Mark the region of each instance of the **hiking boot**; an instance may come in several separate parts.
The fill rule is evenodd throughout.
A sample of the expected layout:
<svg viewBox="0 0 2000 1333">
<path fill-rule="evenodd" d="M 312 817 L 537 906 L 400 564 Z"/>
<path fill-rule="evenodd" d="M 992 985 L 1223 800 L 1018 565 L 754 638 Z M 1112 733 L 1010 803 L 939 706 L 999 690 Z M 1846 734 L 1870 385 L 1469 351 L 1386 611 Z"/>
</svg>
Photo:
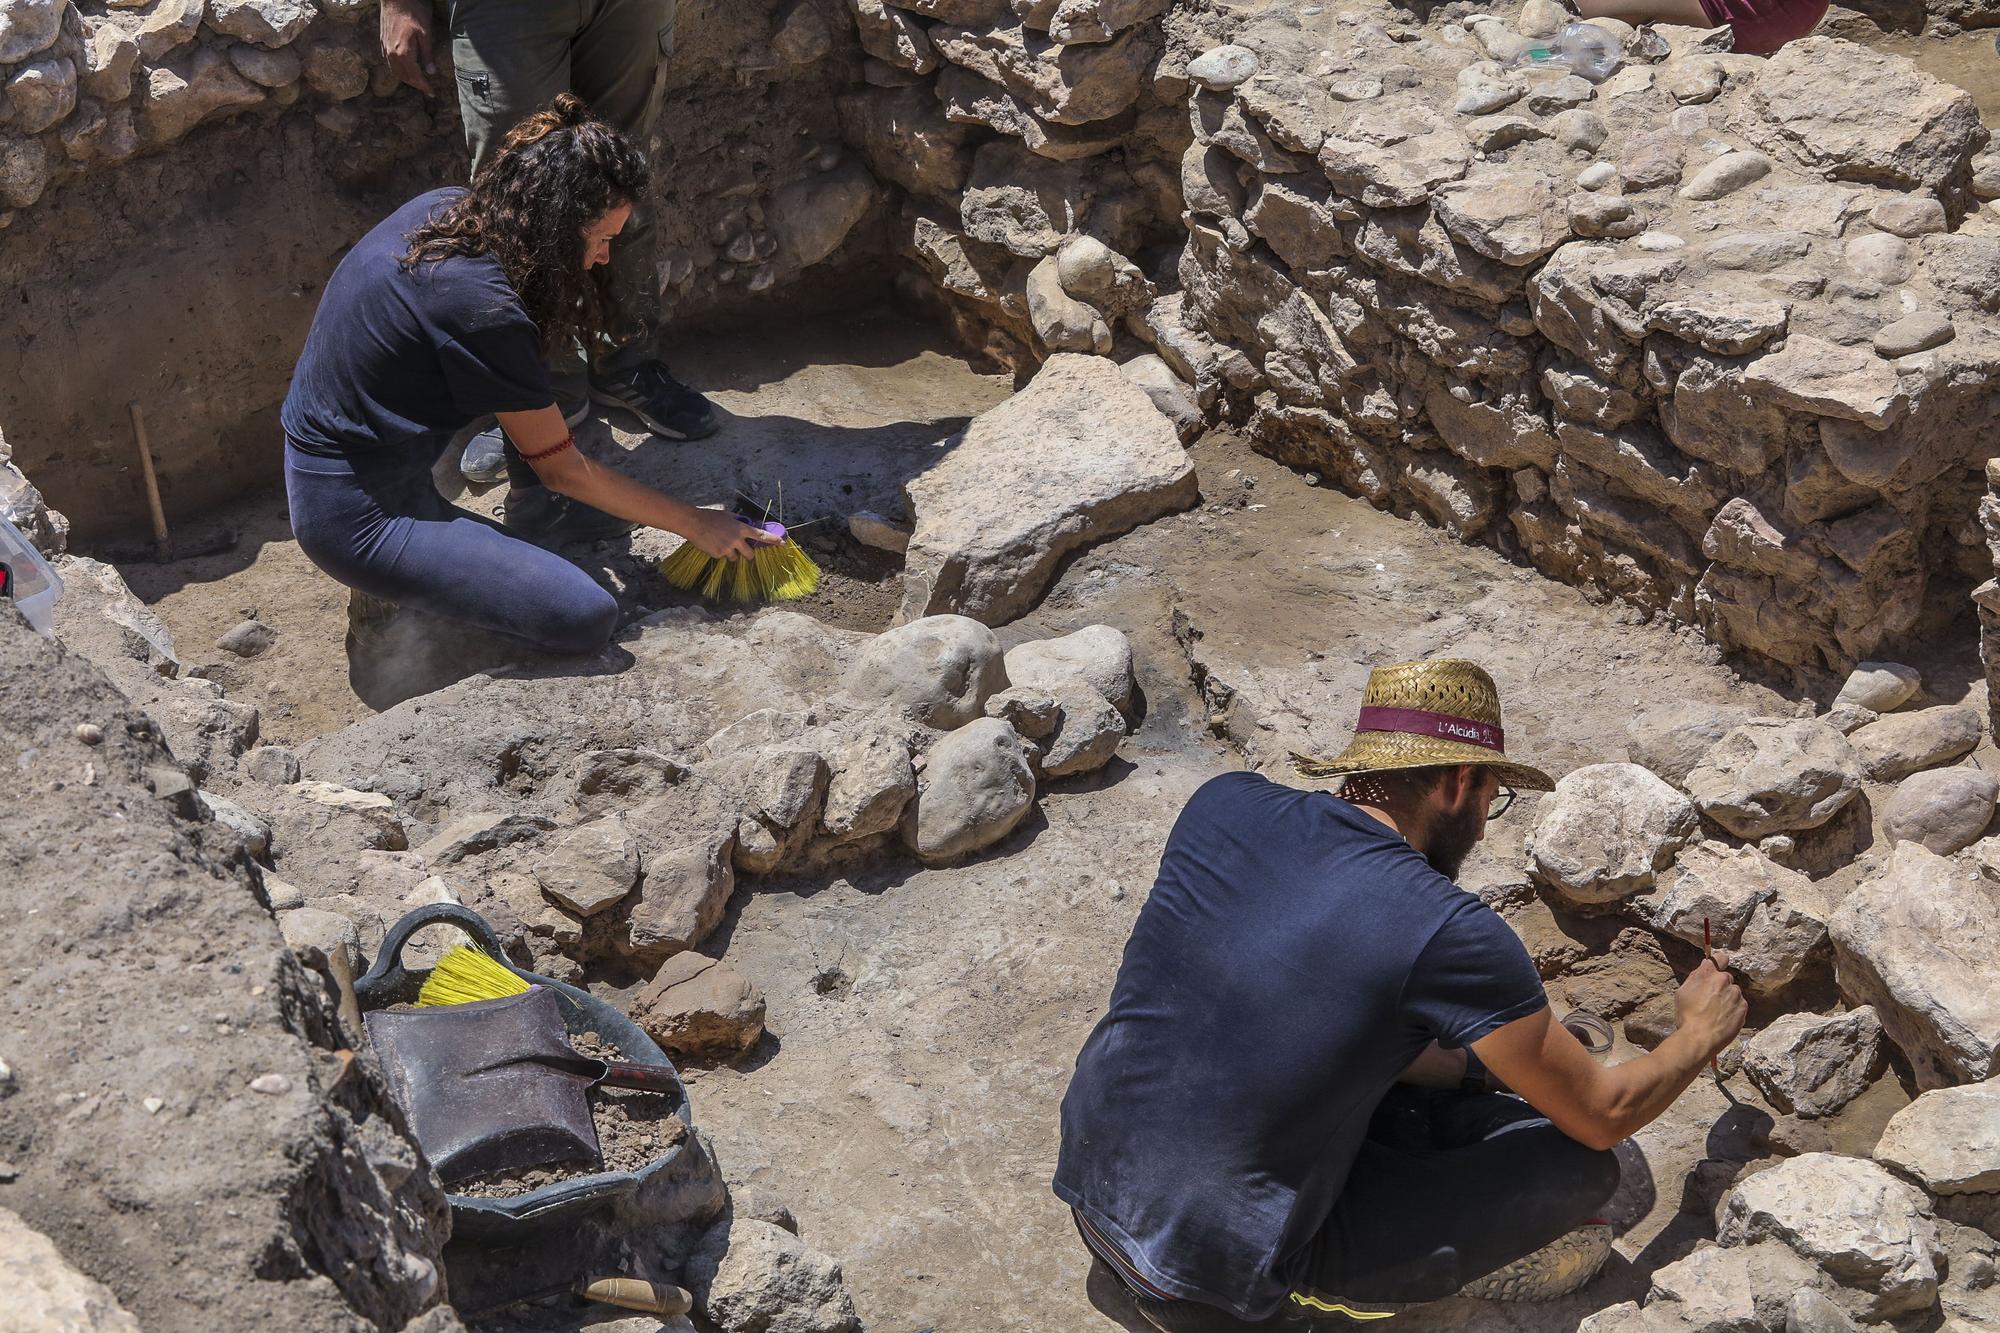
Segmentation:
<svg viewBox="0 0 2000 1333">
<path fill-rule="evenodd" d="M 467 442 L 459 461 L 459 471 L 467 482 L 477 485 L 495 484 L 506 475 L 506 437 L 497 422 L 475 435 Z M 588 397 L 580 403 L 565 408 L 565 424 L 573 430 L 589 418 L 590 403 Z"/>
<path fill-rule="evenodd" d="M 379 645 L 398 609 L 397 603 L 370 595 L 355 589 L 350 589 L 348 608 L 348 622 L 347 643 L 351 654 L 355 648 L 372 649 Z"/>
<path fill-rule="evenodd" d="M 1595 1278 L 1611 1253 L 1613 1236 L 1609 1224 L 1590 1221 L 1540 1249 L 1464 1286 L 1458 1294 L 1474 1299 L 1511 1302 L 1545 1302 L 1577 1292 Z"/>
<path fill-rule="evenodd" d="M 640 352 L 614 354 L 591 375 L 590 396 L 605 406 L 621 408 L 635 416 L 652 432 L 669 439 L 694 440 L 714 434 L 721 424 L 715 407 L 704 396 L 677 380 L 662 362 Z"/>
<path fill-rule="evenodd" d="M 508 530 L 538 545 L 551 548 L 568 544 L 607 540 L 631 533 L 638 525 L 559 494 L 546 487 L 516 485 L 510 489 L 502 505 L 501 522 Z"/>
</svg>

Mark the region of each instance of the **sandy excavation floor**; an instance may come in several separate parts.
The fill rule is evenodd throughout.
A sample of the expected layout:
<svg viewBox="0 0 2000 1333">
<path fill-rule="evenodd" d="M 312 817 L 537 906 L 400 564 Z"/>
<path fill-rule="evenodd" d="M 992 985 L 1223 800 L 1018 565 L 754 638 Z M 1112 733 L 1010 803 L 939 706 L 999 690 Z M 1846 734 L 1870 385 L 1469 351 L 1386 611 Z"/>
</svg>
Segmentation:
<svg viewBox="0 0 2000 1333">
<path fill-rule="evenodd" d="M 1023 828 L 970 866 L 938 871 L 903 862 L 844 879 L 752 883 L 708 946 L 765 990 L 770 1035 L 736 1066 L 689 1071 L 693 1113 L 733 1181 L 765 1184 L 791 1205 L 812 1245 L 841 1259 L 866 1326 L 889 1333 L 1117 1328 L 1120 1307 L 1095 1308 L 1069 1218 L 1050 1193 L 1059 1102 L 1078 1046 L 1099 1013 L 1170 823 L 1187 794 L 1216 771 L 1275 760 L 1293 743 L 1340 744 L 1369 666 L 1423 655 L 1471 655 L 1500 679 L 1513 749 L 1554 770 L 1624 757 L 1625 728 L 1634 715 L 1664 706 L 1792 711 L 1798 701 L 1735 678 L 1700 640 L 1589 600 L 1497 557 L 1319 488 L 1218 432 L 1195 446 L 1205 504 L 1084 554 L 1034 615 L 1000 631 L 1008 643 L 1104 621 L 1131 635 L 1147 703 L 1144 725 L 1103 773 L 1056 788 Z M 1009 385 L 936 351 L 908 326 L 875 321 L 794 332 L 761 382 L 749 368 L 772 363 L 770 341 L 716 340 L 678 363 L 740 420 L 702 446 L 650 446 L 649 466 L 700 458 L 697 484 L 716 491 L 781 474 L 788 498 L 809 491 L 812 465 L 848 470 L 800 503 L 839 507 L 839 486 L 867 487 L 914 464 L 951 422 L 1003 398 Z M 272 654 L 225 668 L 231 694 L 263 705 L 268 735 L 298 740 L 360 715 L 343 679 L 343 603 L 283 536 L 274 495 L 226 515 L 249 534 L 237 552 L 207 561 L 126 571 L 195 659 L 250 606 L 282 631 Z M 1758 1116 L 1704 1081 L 1639 1140 L 1619 1257 L 1583 1298 L 1540 1308 L 1446 1302 L 1397 1322 L 1411 1328 L 1570 1330 L 1586 1310 L 1643 1294 L 1650 1272 L 1685 1253 L 1705 1224 L 1680 1208 L 1688 1173 L 1703 1156 L 1747 1156 Z M 1504 819 L 1465 877 L 1473 887 L 1517 881 L 1537 802 L 1529 797 Z M 1923 665 L 1933 702 L 1984 702 L 1968 638 Z M 871 585 L 882 624 L 895 603 L 893 573 Z"/>
<path fill-rule="evenodd" d="M 895 503 L 896 482 L 968 417 L 1007 397 L 1011 379 L 976 371 L 961 358 L 940 352 L 931 331 L 895 313 L 881 310 L 744 337 L 694 340 L 667 353 L 679 376 L 708 392 L 727 418 L 723 430 L 708 441 L 681 443 L 654 439 L 621 414 L 598 414 L 579 434 L 580 443 L 599 458 L 622 454 L 621 465 L 650 482 L 700 504 L 728 504 L 739 491 L 767 503 L 783 495 L 786 516 L 795 521 Z M 119 566 L 131 587 L 167 622 L 185 661 L 210 665 L 230 696 L 259 706 L 265 742 L 290 745 L 337 729 L 373 711 L 350 688 L 344 647 L 346 591 L 311 565 L 291 536 L 281 484 L 176 530 L 176 541 L 191 550 L 223 529 L 238 539 L 225 553 L 163 565 L 132 561 Z M 798 608 L 846 627 L 874 630 L 887 626 L 900 598 L 896 563 L 847 539 L 842 521 L 825 521 L 801 532 L 829 574 L 820 591 Z M 566 552 L 606 572 L 630 613 L 687 601 L 652 573 L 651 564 L 677 543 L 660 533 Z M 253 613 L 280 632 L 271 650 L 247 662 L 214 647 L 217 637 Z M 505 483 L 467 493 L 455 470 L 454 450 L 439 467 L 443 491 L 456 502 L 481 513 L 498 513 Z"/>
</svg>

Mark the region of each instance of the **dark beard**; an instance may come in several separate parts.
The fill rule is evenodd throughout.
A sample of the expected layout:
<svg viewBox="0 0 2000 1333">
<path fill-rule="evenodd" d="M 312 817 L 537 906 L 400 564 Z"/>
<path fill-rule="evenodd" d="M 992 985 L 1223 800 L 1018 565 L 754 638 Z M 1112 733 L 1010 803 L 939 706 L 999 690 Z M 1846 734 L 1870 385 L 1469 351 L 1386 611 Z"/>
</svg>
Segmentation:
<svg viewBox="0 0 2000 1333">
<path fill-rule="evenodd" d="M 1431 867 L 1447 878 L 1455 881 L 1463 862 L 1480 840 L 1486 823 L 1484 810 L 1469 803 L 1465 809 L 1442 813 L 1428 831 L 1423 854 Z"/>
</svg>

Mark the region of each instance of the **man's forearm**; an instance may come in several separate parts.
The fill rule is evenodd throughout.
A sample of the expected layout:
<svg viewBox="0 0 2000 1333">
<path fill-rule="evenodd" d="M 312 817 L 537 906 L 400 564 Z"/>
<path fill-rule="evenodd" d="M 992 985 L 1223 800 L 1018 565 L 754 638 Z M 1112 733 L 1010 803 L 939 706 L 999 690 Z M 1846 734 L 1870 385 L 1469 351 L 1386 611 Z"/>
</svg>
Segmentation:
<svg viewBox="0 0 2000 1333">
<path fill-rule="evenodd" d="M 1600 1113 L 1616 1131 L 1611 1137 L 1613 1142 L 1621 1140 L 1658 1117 L 1685 1091 L 1707 1062 L 1707 1051 L 1686 1030 L 1677 1030 L 1647 1055 L 1603 1071 L 1608 1097 Z"/>
</svg>

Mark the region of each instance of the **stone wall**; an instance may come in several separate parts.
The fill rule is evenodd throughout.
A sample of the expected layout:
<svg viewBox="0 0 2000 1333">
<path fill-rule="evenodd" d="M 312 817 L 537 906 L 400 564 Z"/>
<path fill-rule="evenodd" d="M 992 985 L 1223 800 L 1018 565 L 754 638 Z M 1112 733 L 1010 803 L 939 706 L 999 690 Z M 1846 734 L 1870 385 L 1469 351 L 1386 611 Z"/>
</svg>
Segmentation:
<svg viewBox="0 0 2000 1333">
<path fill-rule="evenodd" d="M 0 0 L 0 281 L 16 299 L 12 338 L 0 347 L 0 424 L 21 466 L 86 538 L 146 532 L 146 509 L 126 403 L 138 398 L 148 418 L 169 517 L 179 520 L 278 476 L 276 411 L 325 280 L 348 246 L 394 206 L 421 190 L 464 179 L 465 164 L 447 51 L 440 51 L 439 102 L 395 86 L 379 56 L 374 0 L 156 0 L 136 6 L 104 1 Z M 720 317 L 772 298 L 816 265 L 807 296 L 833 301 L 844 289 L 821 278 L 837 264 L 881 249 L 882 191 L 842 148 L 831 86 L 860 83 L 860 51 L 836 0 L 793 4 L 682 0 L 657 136 L 660 297 L 672 320 Z"/>
<path fill-rule="evenodd" d="M 1830 38 L 1805 39 L 1771 60 L 1729 53 L 1724 33 L 1610 27 L 1628 51 L 1607 81 L 1507 73 L 1500 62 L 1521 31 L 1553 32 L 1560 12 L 1540 0 L 1466 27 L 1467 5 L 1442 6 L 1424 23 L 1386 4 L 1295 8 L 1033 0 L 854 0 L 862 35 L 892 88 L 857 95 L 872 162 L 910 192 L 903 240 L 978 338 L 1028 360 L 1067 350 L 1130 356 L 1149 342 L 1210 411 L 1241 421 L 1261 449 L 1385 507 L 1497 546 L 1558 577 L 1702 627 L 1722 645 L 1803 675 L 1840 670 L 1907 635 L 1927 612 L 1964 619 L 1964 590 L 1989 564 L 1975 519 L 1982 464 L 2000 414 L 2000 217 L 1979 202 L 2000 192 L 2000 170 L 1969 96 L 1894 59 Z"/>
</svg>

